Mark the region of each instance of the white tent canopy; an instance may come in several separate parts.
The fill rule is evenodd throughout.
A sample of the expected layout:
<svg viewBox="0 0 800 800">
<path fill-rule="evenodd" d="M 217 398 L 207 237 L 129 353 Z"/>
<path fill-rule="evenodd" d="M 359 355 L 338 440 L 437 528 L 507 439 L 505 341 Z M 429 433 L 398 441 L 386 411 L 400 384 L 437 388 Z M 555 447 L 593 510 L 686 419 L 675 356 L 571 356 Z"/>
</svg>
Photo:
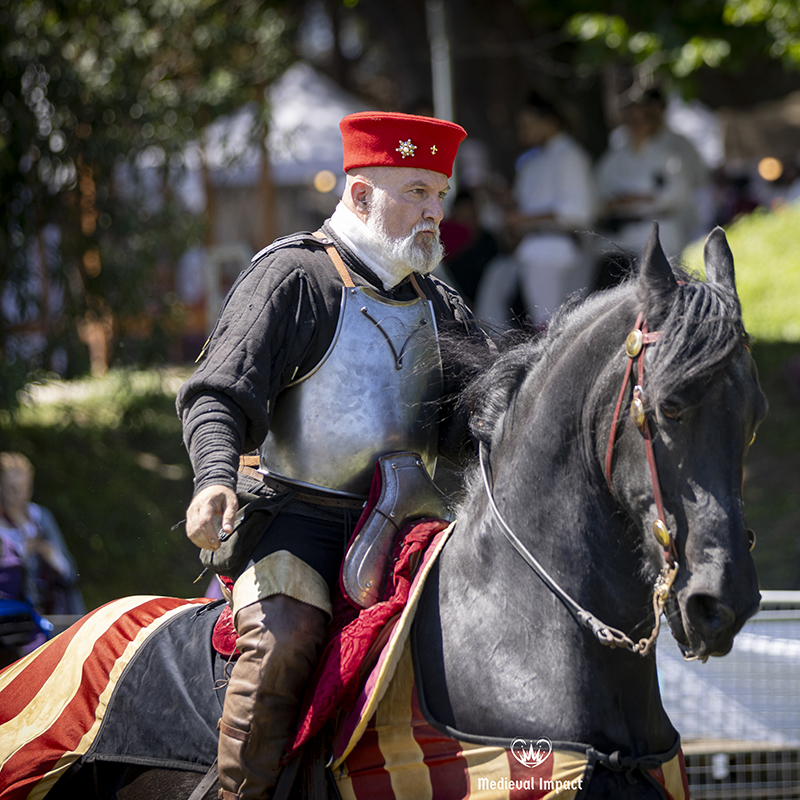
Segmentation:
<svg viewBox="0 0 800 800">
<path fill-rule="evenodd" d="M 274 179 L 277 184 L 309 182 L 319 170 L 326 169 L 341 173 L 343 155 L 339 122 L 345 115 L 369 109 L 306 63 L 300 62 L 289 69 L 268 93 L 268 102 L 271 109 L 271 124 L 267 142 Z"/>
<path fill-rule="evenodd" d="M 298 62 L 291 67 L 267 90 L 266 99 L 270 117 L 266 145 L 269 156 L 272 182 L 276 185 L 309 185 L 319 171 L 327 169 L 340 174 L 343 158 L 339 121 L 348 114 L 367 109 L 365 106 L 305 62 Z M 202 142 L 190 147 L 186 154 L 186 162 L 190 169 L 183 186 L 183 194 L 189 208 L 201 210 L 205 200 L 200 169 L 204 157 L 215 185 L 236 186 L 251 186 L 258 182 L 261 169 L 262 149 L 252 136 L 259 110 L 255 104 L 248 104 L 232 114 L 214 121 L 204 132 Z"/>
</svg>

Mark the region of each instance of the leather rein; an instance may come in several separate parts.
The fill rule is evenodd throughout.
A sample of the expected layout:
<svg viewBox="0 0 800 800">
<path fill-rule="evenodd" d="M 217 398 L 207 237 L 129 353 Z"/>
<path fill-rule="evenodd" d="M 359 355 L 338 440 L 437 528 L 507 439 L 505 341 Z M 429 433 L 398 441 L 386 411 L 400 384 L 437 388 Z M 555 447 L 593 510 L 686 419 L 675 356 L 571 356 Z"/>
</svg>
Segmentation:
<svg viewBox="0 0 800 800">
<path fill-rule="evenodd" d="M 558 584 L 516 535 L 504 518 L 495 502 L 488 472 L 483 441 L 479 446 L 480 470 L 489 505 L 507 539 L 550 590 L 564 603 L 580 624 L 589 629 L 600 643 L 611 648 L 620 647 L 643 656 L 647 655 L 656 641 L 660 627 L 661 617 L 678 571 L 677 552 L 673 537 L 666 525 L 662 497 L 653 448 L 653 441 L 644 405 L 643 379 L 645 346 L 659 341 L 662 332 L 649 332 L 644 317 L 640 314 L 633 329 L 626 338 L 625 349 L 628 362 L 612 420 L 605 462 L 606 481 L 612 494 L 611 470 L 614 448 L 623 400 L 636 362 L 638 383 L 634 385 L 630 411 L 631 418 L 643 435 L 658 518 L 653 524 L 654 535 L 663 549 L 665 564 L 655 582 L 653 593 L 654 626 L 650 636 L 635 642 L 623 632 L 603 622 L 581 606 Z"/>
</svg>

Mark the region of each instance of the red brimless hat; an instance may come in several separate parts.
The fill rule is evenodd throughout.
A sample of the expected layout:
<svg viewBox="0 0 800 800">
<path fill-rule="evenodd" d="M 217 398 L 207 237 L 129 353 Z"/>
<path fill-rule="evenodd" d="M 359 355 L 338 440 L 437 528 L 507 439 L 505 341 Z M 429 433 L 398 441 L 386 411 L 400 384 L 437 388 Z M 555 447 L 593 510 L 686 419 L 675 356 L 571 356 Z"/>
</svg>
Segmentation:
<svg viewBox="0 0 800 800">
<path fill-rule="evenodd" d="M 436 118 L 388 112 L 369 111 L 352 114 L 343 118 L 340 124 L 343 140 L 344 160 L 343 167 L 345 172 L 355 168 L 373 166 L 412 167 L 430 170 L 451 176 L 458 147 L 467 134 L 462 127 L 454 123 Z"/>
</svg>

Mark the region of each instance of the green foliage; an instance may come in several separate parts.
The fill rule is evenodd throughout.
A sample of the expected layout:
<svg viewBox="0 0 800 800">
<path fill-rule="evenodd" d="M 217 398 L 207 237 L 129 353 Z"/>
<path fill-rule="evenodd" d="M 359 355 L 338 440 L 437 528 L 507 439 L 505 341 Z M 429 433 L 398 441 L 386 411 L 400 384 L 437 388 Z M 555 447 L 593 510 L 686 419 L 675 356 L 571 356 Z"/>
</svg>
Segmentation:
<svg viewBox="0 0 800 800">
<path fill-rule="evenodd" d="M 165 335 L 174 327 L 175 303 L 163 281 L 163 266 L 203 237 L 203 224 L 190 219 L 171 189 L 185 164 L 186 149 L 208 122 L 252 100 L 263 103 L 263 90 L 289 64 L 290 54 L 285 43 L 288 33 L 280 0 L 139 0 L 77 0 L 68 4 L 52 0 L 0 0 L 0 218 L 0 287 L 13 286 L 21 321 L 44 320 L 50 350 L 67 345 L 75 357 L 83 349 L 74 331 L 87 314 L 102 320 L 112 308 L 123 334 L 145 316 Z M 51 295 L 62 293 L 65 313 L 50 320 L 42 290 L 45 274 Z M 0 357 L 8 354 L 7 330 L 0 328 Z M 253 136 L 264 134 L 265 111 Z"/>
<path fill-rule="evenodd" d="M 186 539 L 181 522 L 192 493 L 191 472 L 181 438 L 180 423 L 174 408 L 175 391 L 185 376 L 174 372 L 137 372 L 114 370 L 104 380 L 58 381 L 46 382 L 30 387 L 17 412 L 0 412 L 0 449 L 24 452 L 36 467 L 34 500 L 51 509 L 79 566 L 81 587 L 89 609 L 116 597 L 137 594 L 161 594 L 185 597 L 203 595 L 209 579 L 192 584 L 201 570 L 196 547 Z"/>
<path fill-rule="evenodd" d="M 800 7 L 795 0 L 681 0 L 671 3 L 644 3 L 634 0 L 603 4 L 574 0 L 543 8 L 543 4 L 534 0 L 521 0 L 532 21 L 545 13 L 551 25 L 560 26 L 577 48 L 572 60 L 582 73 L 595 72 L 607 63 L 623 62 L 631 65 L 644 82 L 650 81 L 656 74 L 688 89 L 692 74 L 702 67 L 740 69 L 755 55 L 781 59 L 788 69 L 800 68 Z"/>
<path fill-rule="evenodd" d="M 782 59 L 786 63 L 796 68 L 800 63 L 800 6 L 796 0 L 726 0 L 723 18 L 726 24 L 737 27 L 765 27 L 771 40 L 768 53 L 773 57 Z"/>
<path fill-rule="evenodd" d="M 800 229 L 800 204 L 782 206 L 772 211 L 761 209 L 734 222 L 726 232 L 734 257 L 737 283 L 745 323 L 749 333 L 759 342 L 800 342 L 800 248 L 797 243 Z M 684 253 L 684 259 L 689 267 L 702 272 L 702 242 L 697 242 Z"/>
</svg>

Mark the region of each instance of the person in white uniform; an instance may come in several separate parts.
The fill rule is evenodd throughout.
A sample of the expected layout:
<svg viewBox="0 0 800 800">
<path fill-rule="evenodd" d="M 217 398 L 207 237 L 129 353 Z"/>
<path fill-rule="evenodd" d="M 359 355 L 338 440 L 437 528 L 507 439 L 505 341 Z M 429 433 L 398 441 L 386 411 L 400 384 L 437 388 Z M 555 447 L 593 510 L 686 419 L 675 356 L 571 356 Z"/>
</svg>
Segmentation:
<svg viewBox="0 0 800 800">
<path fill-rule="evenodd" d="M 678 256 L 688 243 L 697 213 L 696 198 L 698 188 L 706 178 L 707 171 L 695 148 L 688 140 L 667 128 L 664 122 L 665 103 L 660 92 L 655 89 L 644 93 L 638 100 L 629 103 L 623 111 L 623 125 L 612 138 L 610 146 L 598 162 L 596 173 L 601 210 L 601 230 L 616 246 L 637 256 L 641 254 L 650 232 L 653 221 L 658 221 L 661 242 L 668 257 Z"/>
<path fill-rule="evenodd" d="M 500 257 L 489 267 L 480 288 L 476 308 L 477 316 L 500 325 L 507 322 L 515 295 L 519 288 L 528 315 L 536 325 L 543 323 L 561 302 L 572 293 L 586 289 L 591 282 L 592 266 L 581 245 L 577 233 L 591 227 L 594 218 L 595 200 L 591 161 L 587 153 L 565 129 L 565 120 L 554 106 L 534 93 L 530 95 L 517 120 L 519 140 L 529 148 L 518 160 L 513 193 L 516 207 L 506 215 L 505 223 L 508 236 L 516 244 L 512 257 Z"/>
</svg>

